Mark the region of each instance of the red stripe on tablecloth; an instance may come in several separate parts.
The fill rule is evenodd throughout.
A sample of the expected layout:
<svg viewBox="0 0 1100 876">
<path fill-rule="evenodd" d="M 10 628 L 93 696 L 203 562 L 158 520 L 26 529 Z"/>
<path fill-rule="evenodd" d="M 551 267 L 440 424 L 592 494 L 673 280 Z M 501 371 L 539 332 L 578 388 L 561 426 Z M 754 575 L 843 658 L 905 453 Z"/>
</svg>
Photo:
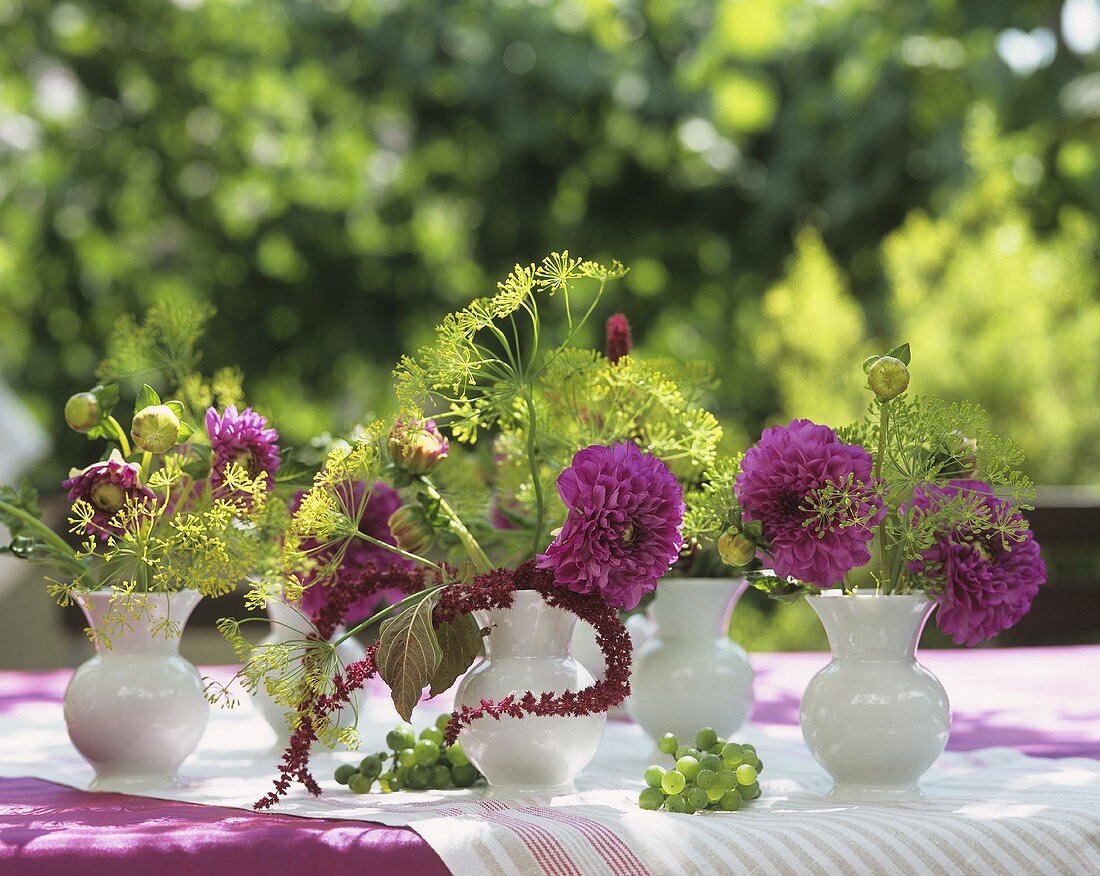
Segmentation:
<svg viewBox="0 0 1100 876">
<path fill-rule="evenodd" d="M 544 872 L 553 876 L 581 876 L 580 872 L 559 841 L 549 832 L 542 828 L 504 814 L 508 807 L 502 801 L 478 800 L 478 804 L 485 812 L 485 819 L 508 829 L 517 835 L 522 841 Z"/>
<path fill-rule="evenodd" d="M 621 839 L 604 825 L 581 816 L 571 815 L 551 808 L 531 806 L 523 808 L 521 811 L 566 824 L 575 828 L 589 841 L 597 852 L 608 864 L 612 872 L 618 876 L 650 876 L 650 872 Z"/>
</svg>

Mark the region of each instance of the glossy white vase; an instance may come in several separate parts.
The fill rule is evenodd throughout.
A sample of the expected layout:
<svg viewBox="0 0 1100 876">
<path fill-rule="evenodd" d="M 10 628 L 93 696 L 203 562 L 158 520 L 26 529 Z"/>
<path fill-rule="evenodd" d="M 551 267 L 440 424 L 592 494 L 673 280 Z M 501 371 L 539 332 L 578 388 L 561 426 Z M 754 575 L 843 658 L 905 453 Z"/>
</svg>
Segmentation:
<svg viewBox="0 0 1100 876">
<path fill-rule="evenodd" d="M 316 631 L 308 618 L 300 611 L 280 601 L 273 601 L 268 604 L 267 611 L 271 626 L 269 633 L 260 644 L 273 644 L 306 639 Z M 287 719 L 288 711 L 286 707 L 276 702 L 262 686 L 252 694 L 253 705 L 276 734 L 275 747 L 282 749 L 288 746 L 291 732 Z M 353 637 L 337 646 L 337 653 L 343 666 L 364 659 L 365 650 L 361 643 Z M 366 695 L 364 691 L 354 693 L 349 702 L 338 711 L 337 723 L 346 726 L 354 724 L 358 714 L 360 699 Z M 339 637 L 345 630 L 341 627 L 336 630 L 334 637 Z"/>
<path fill-rule="evenodd" d="M 632 683 L 631 711 L 635 720 L 655 740 L 668 731 L 676 734 L 683 744 L 691 745 L 699 729 L 712 726 L 722 738 L 730 736 L 745 722 L 753 703 L 752 687 L 754 675 L 746 651 L 728 637 L 729 616 L 748 585 L 744 580 L 669 578 L 660 581 L 649 613 L 655 625 L 654 637 L 635 653 Z"/>
<path fill-rule="evenodd" d="M 570 642 L 576 617 L 563 609 L 550 607 L 536 591 L 516 591 L 512 607 L 473 613 L 478 625 L 491 630 L 485 641 L 485 658 L 468 673 L 456 691 L 455 704 L 477 707 L 483 699 L 498 701 L 511 694 L 577 691 L 592 685 L 594 677 L 570 654 Z M 462 730 L 459 741 L 471 761 L 486 777 L 492 795 L 566 793 L 573 791 L 575 777 L 592 759 L 602 738 L 606 717 L 604 713 L 579 717 L 551 716 L 502 717 L 499 721 L 485 716 Z"/>
<path fill-rule="evenodd" d="M 209 709 L 201 678 L 195 666 L 180 656 L 179 647 L 184 625 L 202 597 L 196 590 L 167 593 L 133 594 L 126 613 L 132 628 L 111 634 L 111 648 L 96 644 L 97 654 L 77 668 L 64 695 L 64 715 L 71 742 L 97 772 L 90 789 L 101 791 L 141 790 L 176 785 L 179 765 L 195 750 L 205 730 Z M 110 607 L 112 592 L 93 592 L 75 596 L 93 629 L 102 626 L 104 614 L 118 615 L 119 607 Z M 179 625 L 180 636 L 167 637 L 151 631 L 165 618 Z"/>
<path fill-rule="evenodd" d="M 605 671 L 605 660 L 597 642 L 594 628 L 585 623 L 577 623 L 572 636 L 571 653 L 596 679 L 602 678 Z M 634 614 L 626 619 L 625 626 L 630 637 L 634 653 L 653 636 L 653 623 L 646 615 Z M 608 717 L 629 716 L 630 696 L 622 703 L 608 711 Z"/>
<path fill-rule="evenodd" d="M 800 718 L 804 738 L 812 754 L 834 779 L 831 797 L 850 802 L 906 800 L 921 797 L 918 781 L 944 750 L 949 732 L 949 702 L 943 686 L 915 657 L 917 643 L 936 604 L 924 594 L 879 596 L 869 592 L 851 596 L 835 590 L 806 598 L 825 626 L 832 652 L 832 661 L 812 678 L 802 699 Z"/>
</svg>

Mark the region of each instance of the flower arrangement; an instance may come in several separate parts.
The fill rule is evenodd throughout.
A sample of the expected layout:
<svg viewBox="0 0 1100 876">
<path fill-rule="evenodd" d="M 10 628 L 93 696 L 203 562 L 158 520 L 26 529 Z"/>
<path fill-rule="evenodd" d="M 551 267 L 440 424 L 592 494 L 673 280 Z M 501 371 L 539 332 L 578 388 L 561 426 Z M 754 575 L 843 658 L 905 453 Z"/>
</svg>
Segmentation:
<svg viewBox="0 0 1100 876">
<path fill-rule="evenodd" d="M 64 606 L 82 592 L 110 590 L 112 607 L 88 633 L 91 640 L 110 646 L 111 637 L 125 632 L 146 604 L 137 594 L 194 589 L 206 596 L 221 596 L 272 562 L 270 533 L 282 527 L 287 512 L 270 495 L 280 465 L 279 434 L 252 408 L 240 410 L 240 376 L 225 370 L 209 382 L 193 369 L 198 357 L 194 349 L 209 311 L 178 308 L 153 308 L 142 324 L 127 316 L 114 332 L 117 357 L 100 365 L 104 383 L 70 397 L 64 409 L 68 426 L 105 446 L 101 460 L 72 471 L 63 484 L 71 504 L 68 516 L 69 533 L 80 541 L 76 548 L 43 522 L 35 491 L 25 484 L 22 488 L 0 487 L 0 520 L 11 532 L 11 542 L 1 550 L 23 559 L 54 566 L 62 575 L 48 581 L 49 592 Z M 146 382 L 137 391 L 129 430 L 117 418 L 122 386 L 134 382 L 135 373 L 169 386 L 178 397 L 166 401 Z M 175 637 L 181 628 L 173 618 L 160 618 L 153 633 Z M 206 429 L 193 428 L 202 415 Z"/>
<path fill-rule="evenodd" d="M 635 607 L 675 562 L 683 545 L 684 497 L 716 459 L 722 429 L 700 402 L 713 377 L 699 364 L 648 361 L 631 355 L 630 326 L 620 313 L 606 322 L 606 354 L 580 346 L 609 284 L 627 272 L 617 261 L 607 266 L 561 254 L 513 270 L 492 295 L 449 315 L 437 326 L 435 342 L 400 360 L 395 373 L 399 416 L 359 427 L 349 440 L 337 443 L 297 506 L 283 540 L 280 575 L 255 583 L 247 601 L 255 609 L 279 598 L 298 608 L 309 625 L 298 640 L 253 646 L 241 634 L 243 619 L 224 618 L 220 627 L 244 662 L 238 677 L 248 691 L 261 687 L 287 709 L 293 732 L 273 790 L 256 807 L 271 807 L 297 780 L 314 794 L 321 790 L 307 769 L 312 743 L 359 745 L 357 733 L 336 718 L 355 690 L 376 674 L 389 686 L 396 710 L 406 722 L 426 689 L 433 696 L 450 687 L 480 653 L 482 635 L 471 612 L 511 606 L 516 590 L 532 590 L 593 626 L 607 666 L 604 676 L 584 691 L 525 693 L 454 712 L 445 730 L 448 745 L 472 722 L 506 716 L 595 714 L 617 705 L 629 694 L 630 641 L 617 612 Z M 328 641 L 334 630 L 385 595 L 391 603 L 350 627 L 347 637 L 381 621 L 378 640 L 360 662 L 341 667 L 334 650 L 344 637 Z M 551 300 L 560 304 L 562 340 L 552 345 L 544 315 Z M 382 519 L 372 505 L 390 510 L 388 533 L 362 521 Z M 233 700 L 227 687 L 210 690 L 213 699 Z"/>
<path fill-rule="evenodd" d="M 838 430 L 802 419 L 769 428 L 743 456 L 718 462 L 706 487 L 696 494 L 687 514 L 691 527 L 716 539 L 724 561 L 745 571 L 756 586 L 779 598 L 792 599 L 826 588 L 857 589 L 856 575 L 865 568 L 879 594 L 926 592 L 938 603 L 937 625 L 958 644 L 974 645 L 1015 624 L 1026 613 L 1046 577 L 1045 566 L 1023 512 L 1031 508 L 1032 486 L 1018 468 L 1022 458 L 1016 446 L 990 432 L 986 414 L 976 405 L 908 395 L 910 349 L 907 344 L 863 362 L 868 386 L 874 397 L 865 419 Z"/>
</svg>

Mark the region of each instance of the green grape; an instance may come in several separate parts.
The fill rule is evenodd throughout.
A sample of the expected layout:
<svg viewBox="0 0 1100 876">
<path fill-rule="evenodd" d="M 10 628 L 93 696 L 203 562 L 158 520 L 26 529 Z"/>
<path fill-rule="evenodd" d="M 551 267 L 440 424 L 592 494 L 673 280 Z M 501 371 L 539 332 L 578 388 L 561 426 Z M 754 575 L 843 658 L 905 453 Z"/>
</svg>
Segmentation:
<svg viewBox="0 0 1100 876">
<path fill-rule="evenodd" d="M 679 747 L 678 739 L 673 733 L 665 733 L 658 739 L 658 748 L 662 753 L 674 755 Z"/>
<path fill-rule="evenodd" d="M 412 765 L 407 766 L 399 765 L 395 773 L 397 782 L 402 785 L 408 785 L 409 781 L 409 775 Z"/>
<path fill-rule="evenodd" d="M 759 774 L 763 769 L 763 765 L 761 761 L 758 756 L 748 761 L 756 770 Z"/>
<path fill-rule="evenodd" d="M 348 785 L 351 791 L 357 794 L 365 794 L 371 792 L 374 782 L 374 778 L 369 778 L 358 772 L 350 778 Z"/>
<path fill-rule="evenodd" d="M 662 778 L 661 787 L 665 794 L 674 795 L 678 795 L 683 791 L 687 783 L 684 774 L 677 770 L 672 770 L 665 773 Z"/>
<path fill-rule="evenodd" d="M 372 754 L 363 758 L 359 766 L 359 770 L 363 775 L 373 779 L 378 777 L 382 771 L 382 758 L 377 754 Z"/>
<path fill-rule="evenodd" d="M 657 788 L 653 787 L 647 787 L 640 792 L 639 799 L 639 805 L 641 809 L 652 811 L 658 810 L 664 802 L 665 798 L 663 793 Z"/>
<path fill-rule="evenodd" d="M 476 768 L 471 763 L 460 765 L 455 765 L 451 772 L 451 777 L 456 787 L 463 788 L 472 786 L 478 779 L 480 775 Z"/>
<path fill-rule="evenodd" d="M 742 804 L 742 798 L 740 794 L 737 790 L 729 790 L 722 795 L 721 802 L 721 809 L 724 811 L 736 811 L 740 809 Z"/>
<path fill-rule="evenodd" d="M 451 770 L 447 765 L 439 764 L 432 768 L 431 788 L 436 789 L 444 789 L 450 786 L 451 782 Z"/>
<path fill-rule="evenodd" d="M 762 794 L 758 783 L 754 783 L 747 786 L 739 786 L 738 791 L 746 802 L 757 798 Z"/>
<path fill-rule="evenodd" d="M 378 779 L 382 787 L 383 791 L 392 790 L 398 790 L 401 784 L 395 771 L 386 771 L 381 774 Z"/>
<path fill-rule="evenodd" d="M 678 746 L 674 753 L 674 758 L 678 760 L 680 758 L 686 756 L 691 750 L 690 746 L 682 745 Z"/>
<path fill-rule="evenodd" d="M 741 745 L 745 752 L 751 752 L 752 756 L 757 754 L 756 748 L 751 744 L 745 743 Z"/>
<path fill-rule="evenodd" d="M 692 747 L 687 749 L 685 756 L 693 757 L 697 760 L 701 759 L 702 753 L 699 749 Z"/>
<path fill-rule="evenodd" d="M 409 767 L 413 766 L 416 762 L 415 753 L 413 748 L 409 747 L 401 750 L 397 755 L 397 762 L 400 766 Z"/>
<path fill-rule="evenodd" d="M 733 769 L 723 768 L 717 772 L 717 786 L 725 791 L 734 790 L 737 786 L 737 780 L 736 773 Z"/>
<path fill-rule="evenodd" d="M 443 755 L 448 762 L 453 766 L 461 766 L 469 763 L 469 759 L 459 744 L 454 744 L 443 749 Z"/>
<path fill-rule="evenodd" d="M 419 736 L 420 740 L 428 740 L 434 742 L 439 746 L 442 747 L 444 740 L 444 732 L 435 727 L 428 727 L 421 731 Z"/>
<path fill-rule="evenodd" d="M 693 787 L 686 793 L 686 800 L 689 807 L 696 811 L 706 808 L 709 803 L 709 798 L 706 791 L 698 787 Z"/>
<path fill-rule="evenodd" d="M 389 748 L 394 751 L 399 751 L 413 746 L 416 740 L 414 728 L 408 724 L 401 724 L 396 727 L 387 734 L 386 739 L 386 743 Z"/>
<path fill-rule="evenodd" d="M 698 731 L 695 740 L 695 747 L 701 750 L 708 749 L 718 741 L 718 734 L 713 728 L 705 727 Z"/>
<path fill-rule="evenodd" d="M 666 811 L 677 813 L 683 813 L 687 811 L 687 801 L 681 794 L 674 794 L 667 797 L 664 803 Z"/>
<path fill-rule="evenodd" d="M 442 732 L 444 733 L 451 717 L 450 713 L 444 713 L 437 717 L 435 724 L 435 727 Z"/>
<path fill-rule="evenodd" d="M 742 764 L 736 770 L 736 774 L 738 785 L 745 786 L 751 785 L 757 781 L 757 772 L 754 767 L 748 764 Z"/>
<path fill-rule="evenodd" d="M 719 739 L 720 740 L 708 749 L 708 753 L 713 754 L 717 756 L 721 756 L 724 747 L 726 743 L 723 740 Z"/>
<path fill-rule="evenodd" d="M 705 791 L 707 791 L 717 786 L 717 773 L 709 769 L 700 769 L 694 778 L 697 786 Z"/>
<path fill-rule="evenodd" d="M 414 790 L 426 790 L 430 787 L 432 780 L 432 767 L 428 765 L 418 763 L 409 770 L 408 779 L 408 786 Z"/>
<path fill-rule="evenodd" d="M 696 757 L 689 755 L 685 755 L 677 760 L 676 765 L 676 770 L 683 774 L 687 780 L 694 780 L 700 770 L 700 762 Z"/>
<path fill-rule="evenodd" d="M 416 743 L 413 749 L 416 765 L 434 766 L 438 762 L 440 755 L 440 748 L 438 744 L 431 740 L 423 739 Z"/>
<path fill-rule="evenodd" d="M 660 788 L 662 780 L 666 772 L 664 768 L 658 765 L 652 765 L 645 770 L 644 779 L 649 787 Z"/>
<path fill-rule="evenodd" d="M 716 773 L 723 768 L 722 760 L 717 754 L 706 753 L 700 760 L 700 764 L 703 769 L 707 769 Z"/>
<path fill-rule="evenodd" d="M 719 802 L 726 792 L 718 786 L 706 790 L 709 801 L 713 804 Z"/>
<path fill-rule="evenodd" d="M 742 746 L 736 743 L 729 742 L 723 747 L 722 756 L 725 763 L 729 766 L 734 767 L 743 762 L 744 758 L 744 751 Z"/>
<path fill-rule="evenodd" d="M 358 772 L 354 766 L 345 764 L 338 767 L 335 772 L 334 777 L 337 782 L 342 785 L 347 785 L 351 777 Z"/>
</svg>

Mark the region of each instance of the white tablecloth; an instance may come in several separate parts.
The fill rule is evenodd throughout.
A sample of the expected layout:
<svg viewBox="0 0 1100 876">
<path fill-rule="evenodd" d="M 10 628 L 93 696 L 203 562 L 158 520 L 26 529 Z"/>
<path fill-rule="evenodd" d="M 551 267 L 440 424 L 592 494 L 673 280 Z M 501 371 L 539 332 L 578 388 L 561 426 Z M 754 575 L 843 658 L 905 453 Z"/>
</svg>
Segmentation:
<svg viewBox="0 0 1100 876">
<path fill-rule="evenodd" d="M 755 743 L 764 762 L 763 797 L 735 813 L 710 813 L 691 816 L 642 811 L 635 804 L 645 766 L 658 759 L 649 741 L 632 725 L 611 721 L 596 759 L 578 780 L 579 793 L 555 798 L 489 799 L 479 790 L 356 796 L 330 779 L 337 763 L 357 761 L 360 755 L 346 753 L 318 755 L 313 765 L 327 792 L 319 799 L 296 789 L 277 811 L 302 817 L 352 819 L 413 827 L 455 874 L 548 874 L 554 876 L 597 874 L 925 874 L 929 873 L 1100 874 L 1100 761 L 1085 759 L 1033 759 L 1006 748 L 943 756 L 924 781 L 926 799 L 899 806 L 842 805 L 824 797 L 831 782 L 803 746 L 798 730 L 744 728 L 737 738 Z M 269 788 L 277 755 L 269 747 L 273 734 L 247 704 L 234 711 L 214 711 L 199 751 L 183 766 L 184 787 L 150 791 L 145 796 L 246 809 Z M 93 774 L 68 743 L 59 704 L 23 704 L 0 715 L 0 776 L 32 776 L 85 788 Z M 389 703 L 374 697 L 365 712 L 367 750 L 377 750 L 395 719 Z M 416 724 L 427 724 L 439 711 L 421 706 Z"/>
</svg>

